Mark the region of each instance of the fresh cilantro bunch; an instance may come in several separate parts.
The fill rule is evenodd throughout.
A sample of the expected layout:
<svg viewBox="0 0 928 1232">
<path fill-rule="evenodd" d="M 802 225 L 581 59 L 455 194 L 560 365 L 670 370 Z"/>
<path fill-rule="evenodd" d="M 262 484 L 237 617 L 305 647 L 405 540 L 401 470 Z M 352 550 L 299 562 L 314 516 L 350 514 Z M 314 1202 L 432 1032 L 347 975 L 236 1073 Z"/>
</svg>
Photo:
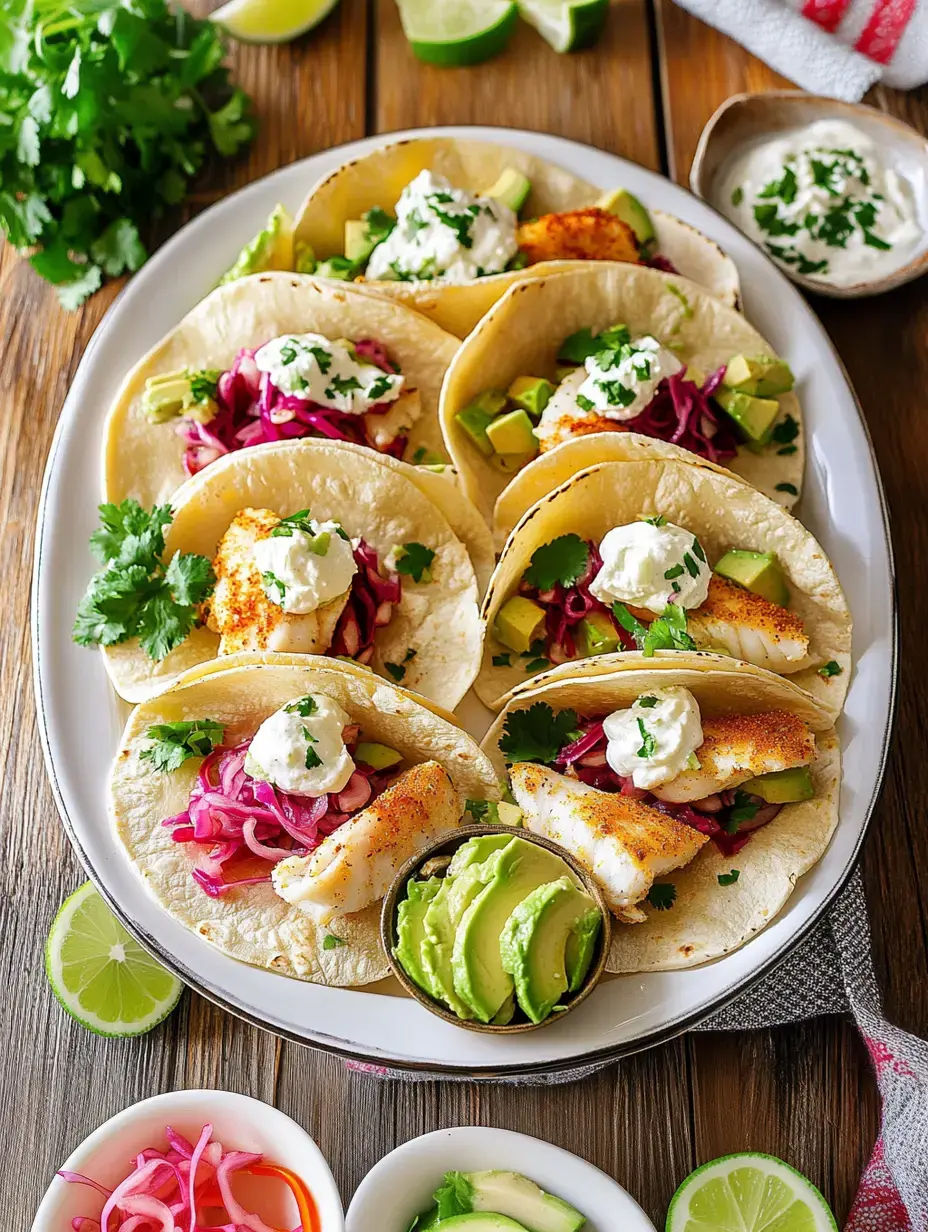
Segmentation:
<svg viewBox="0 0 928 1232">
<path fill-rule="evenodd" d="M 255 135 L 248 95 L 229 86 L 227 70 L 221 67 L 224 51 L 217 27 L 158 0 L 5 0 L 0 36 L 0 225 L 14 247 L 31 252 L 30 263 L 43 278 L 56 285 L 64 308 L 75 309 L 100 286 L 104 275 L 115 276 L 139 268 L 148 255 L 138 229 L 180 202 L 210 153 L 231 157 Z"/>
<path fill-rule="evenodd" d="M 579 736 L 577 713 L 571 709 L 555 711 L 544 702 L 536 702 L 529 708 L 513 711 L 504 721 L 504 733 L 498 745 L 508 764 L 525 761 L 546 764 L 554 763 L 561 749 Z"/>
<path fill-rule="evenodd" d="M 151 763 L 149 769 L 153 771 L 170 772 L 177 769 L 189 759 L 206 757 L 223 740 L 224 727 L 210 718 L 154 725 L 149 727 L 146 736 L 151 743 L 141 751 L 140 758 Z"/>
<path fill-rule="evenodd" d="M 210 595 L 216 580 L 209 558 L 191 553 L 176 553 L 166 565 L 163 561 L 164 529 L 173 519 L 168 504 L 146 511 L 134 500 L 128 499 L 119 504 L 104 504 L 99 507 L 101 526 L 91 537 L 91 548 L 104 567 L 94 574 L 79 605 L 72 636 L 78 644 L 110 646 L 137 636 L 148 656 L 159 661 L 184 640 L 199 621 L 199 605 Z"/>
</svg>

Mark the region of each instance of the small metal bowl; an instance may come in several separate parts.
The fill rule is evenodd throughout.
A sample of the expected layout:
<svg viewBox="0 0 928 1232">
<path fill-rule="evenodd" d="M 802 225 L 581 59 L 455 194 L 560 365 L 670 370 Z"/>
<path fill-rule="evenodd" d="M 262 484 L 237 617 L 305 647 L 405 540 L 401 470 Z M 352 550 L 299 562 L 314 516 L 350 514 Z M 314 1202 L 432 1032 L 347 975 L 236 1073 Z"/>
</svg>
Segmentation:
<svg viewBox="0 0 928 1232">
<path fill-rule="evenodd" d="M 854 124 L 879 144 L 928 174 L 928 139 L 901 120 L 869 106 L 845 102 L 792 90 L 736 94 L 726 100 L 709 119 L 701 134 L 690 172 L 690 187 L 695 194 L 725 214 L 720 195 L 725 171 L 735 154 L 764 138 L 774 137 L 787 130 L 800 128 L 820 119 L 842 119 Z M 858 298 L 886 292 L 928 272 L 928 238 L 927 234 L 906 263 L 884 275 L 847 286 L 836 286 L 816 277 L 800 275 L 791 269 L 778 266 L 792 281 L 806 290 L 834 298 Z"/>
<path fill-rule="evenodd" d="M 398 873 L 384 899 L 381 917 L 381 940 L 393 972 L 407 993 L 433 1014 L 451 1025 L 486 1034 L 511 1035 L 538 1029 L 560 1021 L 590 995 L 604 972 L 611 941 L 611 917 L 601 891 L 589 872 L 568 852 L 553 841 L 520 828 L 501 825 L 475 825 L 460 828 L 443 835 L 408 861 Z M 525 1019 L 505 1025 L 486 1024 L 473 1020 L 464 1020 L 433 999 L 412 981 L 393 953 L 397 938 L 396 925 L 399 902 L 404 898 L 407 881 L 429 861 L 451 856 L 466 841 L 477 836 L 497 833 L 510 835 L 545 848 L 562 858 L 600 909 L 602 921 L 596 952 L 583 985 L 575 993 L 565 995 L 563 1010 L 551 1014 L 540 1024 Z"/>
</svg>

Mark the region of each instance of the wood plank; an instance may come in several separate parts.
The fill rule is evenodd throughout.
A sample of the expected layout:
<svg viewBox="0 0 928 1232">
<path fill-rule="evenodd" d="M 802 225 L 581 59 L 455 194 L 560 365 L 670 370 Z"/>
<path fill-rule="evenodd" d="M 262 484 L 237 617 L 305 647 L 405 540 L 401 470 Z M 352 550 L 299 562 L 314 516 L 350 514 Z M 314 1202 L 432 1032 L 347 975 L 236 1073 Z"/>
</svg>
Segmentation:
<svg viewBox="0 0 928 1232">
<path fill-rule="evenodd" d="M 382 132 L 427 125 L 452 124 L 497 125 L 541 131 L 592 144 L 653 168 L 659 165 L 657 133 L 654 113 L 647 11 L 643 0 L 621 0 L 613 5 L 603 38 L 595 49 L 566 56 L 555 53 L 534 30 L 521 22 L 506 52 L 490 62 L 467 69 L 448 70 L 421 63 L 413 56 L 403 34 L 394 0 L 380 0 L 376 5 L 376 106 L 374 110 L 374 131 Z"/>
</svg>

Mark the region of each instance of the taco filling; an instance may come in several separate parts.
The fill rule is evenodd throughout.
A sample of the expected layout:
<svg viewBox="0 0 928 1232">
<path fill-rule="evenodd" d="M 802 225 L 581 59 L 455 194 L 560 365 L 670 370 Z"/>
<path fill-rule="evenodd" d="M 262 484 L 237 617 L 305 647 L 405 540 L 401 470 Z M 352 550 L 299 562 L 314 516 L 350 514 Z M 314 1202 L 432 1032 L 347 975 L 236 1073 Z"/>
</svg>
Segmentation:
<svg viewBox="0 0 928 1232">
<path fill-rule="evenodd" d="M 403 188 L 392 214 L 377 206 L 344 224 L 344 255 L 332 256 L 315 266 L 316 275 L 341 279 L 362 278 L 373 281 L 410 281 L 433 280 L 461 283 L 551 260 L 602 260 L 649 264 L 669 272 L 676 272 L 671 261 L 655 252 L 655 229 L 646 208 L 624 189 L 607 194 L 595 205 L 520 220 L 519 215 L 533 187 L 528 177 L 508 166 L 493 185 L 481 193 L 469 192 L 429 169 L 422 170 Z"/>
<path fill-rule="evenodd" d="M 726 856 L 734 856 L 788 804 L 811 799 L 815 793 L 810 767 L 816 755 L 816 739 L 802 718 L 783 710 L 704 717 L 695 696 L 685 687 L 673 685 L 651 687 L 629 706 L 606 714 L 579 715 L 575 709 L 556 710 L 541 701 L 506 716 L 499 748 L 510 768 L 511 789 L 527 828 L 560 843 L 597 876 L 611 910 L 626 923 L 640 923 L 647 917 L 639 905 L 647 899 L 657 910 L 672 905 L 671 886 L 655 885 L 655 879 L 690 863 L 708 841 Z"/>
<path fill-rule="evenodd" d="M 400 751 L 364 738 L 364 732 L 335 700 L 323 694 L 307 694 L 290 702 L 264 720 L 252 737 L 234 746 L 222 745 L 223 728 L 207 719 L 151 727 L 141 756 L 162 772 L 174 769 L 190 756 L 204 755 L 185 810 L 162 821 L 175 842 L 189 845 L 196 857 L 190 874 L 206 895 L 215 898 L 250 886 L 270 884 L 284 901 L 332 916 L 358 911 L 382 897 L 397 869 L 436 833 L 456 825 L 459 811 L 455 790 L 445 769 L 433 761 L 409 767 Z"/>
<path fill-rule="evenodd" d="M 673 444 L 719 465 L 735 458 L 741 445 L 756 453 L 795 454 L 799 426 L 789 414 L 781 419 L 778 395 L 791 391 L 794 381 L 787 363 L 768 357 L 733 356 L 727 364 L 707 376 L 686 365 L 675 352 L 673 339 L 662 341 L 650 333 L 635 337 L 620 323 L 593 335 L 587 327 L 565 338 L 558 352 L 558 383 L 522 374 L 505 390 L 486 390 L 454 416 L 472 446 L 503 474 L 514 473 L 540 453 L 545 453 L 576 437 L 607 431 L 627 431 Z"/>
<path fill-rule="evenodd" d="M 789 609 L 790 592 L 776 554 L 729 549 L 712 565 L 697 536 L 659 515 L 611 528 L 598 542 L 567 533 L 537 548 L 511 597 L 498 610 L 492 632 L 503 649 L 498 666 L 510 666 L 514 655 L 522 657 L 527 674 L 576 659 L 626 651 L 640 651 L 650 658 L 657 650 L 716 651 L 783 675 L 798 672 L 810 666 L 810 639 L 799 616 Z"/>
<path fill-rule="evenodd" d="M 186 475 L 194 475 L 222 456 L 259 443 L 310 437 L 348 441 L 402 458 L 409 431 L 422 414 L 418 390 L 411 388 L 385 347 L 375 339 L 331 340 L 316 332 L 276 336 L 257 348 L 241 348 L 228 371 L 182 369 L 148 378 L 141 407 L 149 422 L 172 425 L 183 443 L 183 464 Z"/>
</svg>

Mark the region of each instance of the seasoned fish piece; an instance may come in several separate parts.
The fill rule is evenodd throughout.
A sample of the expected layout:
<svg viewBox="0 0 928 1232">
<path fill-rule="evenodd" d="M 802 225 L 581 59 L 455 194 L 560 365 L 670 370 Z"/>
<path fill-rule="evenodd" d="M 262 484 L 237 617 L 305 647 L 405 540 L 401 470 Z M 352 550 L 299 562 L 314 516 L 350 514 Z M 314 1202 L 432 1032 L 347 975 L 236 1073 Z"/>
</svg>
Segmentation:
<svg viewBox="0 0 928 1232">
<path fill-rule="evenodd" d="M 529 263 L 559 259 L 606 260 L 634 263 L 640 262 L 638 242 L 630 226 L 611 213 L 598 207 L 581 209 L 545 215 L 520 225 L 517 232 L 518 247 L 527 255 Z"/>
<path fill-rule="evenodd" d="M 756 776 L 810 764 L 815 756 L 815 737 L 802 720 L 786 711 L 772 711 L 751 715 L 741 714 L 702 719 L 703 743 L 695 752 L 701 768 L 682 772 L 669 782 L 651 789 L 657 798 L 672 803 L 693 802 L 735 787 Z"/>
<path fill-rule="evenodd" d="M 620 422 L 597 413 L 584 410 L 577 402 L 577 392 L 588 376 L 585 367 L 580 366 L 560 383 L 543 411 L 534 433 L 539 442 L 541 452 L 546 452 L 574 437 L 605 431 L 618 431 L 625 430 Z"/>
<path fill-rule="evenodd" d="M 400 867 L 439 834 L 458 826 L 462 804 L 447 772 L 437 762 L 429 761 L 406 770 L 371 804 L 329 836 L 309 855 L 287 857 L 272 869 L 274 887 L 278 895 L 324 922 L 334 917 L 359 911 L 383 897 Z"/>
<path fill-rule="evenodd" d="M 281 521 L 271 510 L 247 508 L 237 514 L 220 541 L 213 564 L 217 582 L 206 610 L 206 622 L 209 628 L 220 635 L 219 655 L 249 650 L 263 650 L 324 654 L 330 646 L 339 617 L 347 601 L 349 592 L 309 613 L 301 614 L 286 612 L 266 596 L 253 552 L 254 545 L 269 534 Z"/>
<path fill-rule="evenodd" d="M 363 416 L 366 434 L 372 445 L 379 449 L 387 448 L 399 435 L 405 435 L 421 415 L 421 404 L 418 391 L 414 389 L 404 389 L 385 411 L 377 413 L 368 413 Z"/>
<path fill-rule="evenodd" d="M 789 674 L 809 666 L 809 640 L 800 618 L 793 612 L 718 575 L 712 575 L 708 596 L 701 606 L 687 613 L 687 630 L 701 649 L 722 648 L 734 657 L 780 674 Z"/>
<path fill-rule="evenodd" d="M 689 863 L 708 840 L 706 836 L 641 801 L 615 793 L 607 793 L 552 770 L 527 763 L 517 763 L 510 768 L 512 791 L 523 812 L 525 828 L 547 837 L 565 847 L 597 878 L 611 911 L 626 922 L 639 922 L 646 917 L 635 905 L 646 897 L 656 877 Z"/>
</svg>

